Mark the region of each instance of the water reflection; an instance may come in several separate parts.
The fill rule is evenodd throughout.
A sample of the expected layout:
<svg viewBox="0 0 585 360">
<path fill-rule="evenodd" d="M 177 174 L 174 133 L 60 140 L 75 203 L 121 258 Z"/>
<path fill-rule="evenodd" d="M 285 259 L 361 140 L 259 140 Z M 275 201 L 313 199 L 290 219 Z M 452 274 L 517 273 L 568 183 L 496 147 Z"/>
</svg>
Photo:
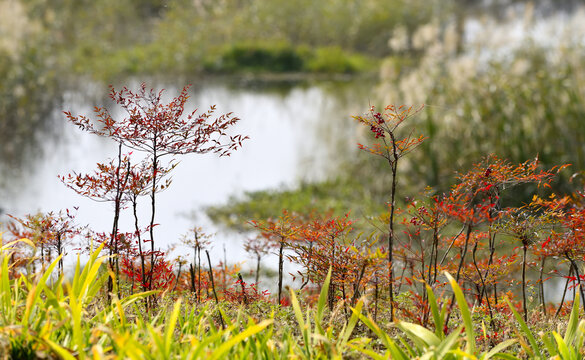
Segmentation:
<svg viewBox="0 0 585 360">
<path fill-rule="evenodd" d="M 40 86 L 35 89 L 31 88 L 17 87 L 12 95 L 0 99 L 0 170 L 3 174 L 0 178 L 0 188 L 7 188 L 9 179 L 18 179 L 26 174 L 28 166 L 32 165 L 30 160 L 42 158 L 46 149 L 42 144 L 55 141 L 60 131 L 59 125 L 52 121 L 55 116 L 54 112 L 61 104 L 59 98 L 52 98 L 50 94 L 52 89 Z"/>
<path fill-rule="evenodd" d="M 217 104 L 217 113 L 234 112 L 241 120 L 234 132 L 251 137 L 241 149 L 227 158 L 219 158 L 212 154 L 183 156 L 173 175 L 173 185 L 158 197 L 156 238 L 159 246 L 165 248 L 178 240 L 180 236 L 195 225 L 205 227 L 207 232 L 219 232 L 215 238 L 212 252 L 217 259 L 223 258 L 223 243 L 227 241 L 228 262 L 246 260 L 246 255 L 238 242 L 245 234 L 226 233 L 212 226 L 199 210 L 204 206 L 227 201 L 229 196 L 243 192 L 285 186 L 293 186 L 300 180 L 314 180 L 322 178 L 332 169 L 336 155 L 340 157 L 338 144 L 349 142 L 353 129 L 350 114 L 362 111 L 373 96 L 373 87 L 367 85 L 368 91 L 364 90 L 364 82 L 334 82 L 328 81 L 281 84 L 261 88 L 260 84 L 241 86 L 234 82 L 207 80 L 193 84 L 189 106 L 205 111 L 212 104 Z M 45 115 L 55 136 L 46 137 L 42 128 L 33 145 L 38 151 L 21 154 L 21 158 L 0 159 L 4 167 L 10 161 L 16 162 L 20 171 L 1 171 L 0 176 L 3 185 L 0 189 L 0 198 L 5 212 L 19 216 L 31 213 L 79 207 L 77 219 L 80 224 L 89 224 L 95 231 L 108 231 L 111 227 L 112 210 L 108 204 L 95 202 L 81 197 L 61 184 L 57 177 L 71 172 L 85 173 L 93 171 L 95 164 L 115 156 L 117 148 L 111 141 L 88 134 L 67 123 L 60 110 L 66 109 L 75 114 L 91 115 L 94 105 L 112 106 L 106 99 L 107 88 L 98 84 L 86 84 L 63 92 L 50 113 Z M 166 89 L 166 97 L 176 96 L 183 84 L 173 85 L 160 82 L 146 84 L 151 87 Z M 146 198 L 140 205 L 142 226 L 146 225 L 149 212 Z M 121 230 L 134 228 L 129 212 L 122 215 Z M 111 107 L 114 117 L 123 116 L 119 109 Z M 132 80 L 126 85 L 135 89 L 139 82 Z M 7 221 L 5 215 L 0 215 L 0 221 Z"/>
</svg>

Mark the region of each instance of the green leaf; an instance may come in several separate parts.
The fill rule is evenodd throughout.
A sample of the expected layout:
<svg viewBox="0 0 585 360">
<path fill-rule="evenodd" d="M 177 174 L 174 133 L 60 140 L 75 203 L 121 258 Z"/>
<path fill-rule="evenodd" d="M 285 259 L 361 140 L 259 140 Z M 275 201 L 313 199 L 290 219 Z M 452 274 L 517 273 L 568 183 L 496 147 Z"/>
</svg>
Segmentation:
<svg viewBox="0 0 585 360">
<path fill-rule="evenodd" d="M 322 328 L 322 323 L 327 300 L 328 296 L 332 270 L 330 267 L 322 287 L 318 301 L 317 307 L 316 326 L 317 329 L 322 335 L 324 332 Z"/>
<path fill-rule="evenodd" d="M 434 333 L 427 329 L 421 326 L 416 324 L 399 321 L 395 325 L 400 329 L 417 345 L 420 350 L 433 346 L 438 346 L 441 341 Z"/>
<path fill-rule="evenodd" d="M 362 308 L 364 303 L 360 300 L 356 305 L 354 312 L 352 308 L 352 315 L 347 325 L 344 329 L 339 338 L 340 339 L 338 343 L 339 346 L 344 347 L 347 343 L 359 318 L 357 314 L 361 313 Z"/>
<path fill-rule="evenodd" d="M 172 344 L 174 343 L 173 338 L 174 333 L 177 321 L 181 308 L 181 299 L 179 298 L 175 303 L 171 316 L 168 322 L 165 326 L 165 330 L 164 339 L 165 344 L 164 351 L 166 358 L 171 358 Z"/>
<path fill-rule="evenodd" d="M 421 355 L 422 349 L 419 351 L 415 351 L 415 350 L 405 339 L 401 338 L 399 338 L 400 343 L 402 344 L 405 349 L 405 352 L 409 352 L 407 353 L 410 354 L 410 357 L 417 357 Z"/>
<path fill-rule="evenodd" d="M 501 354 L 500 352 L 517 342 L 517 340 L 515 339 L 510 339 L 496 345 L 488 352 L 483 356 L 480 358 L 483 360 L 487 360 L 491 358 L 496 356 L 500 356 Z"/>
<path fill-rule="evenodd" d="M 76 360 L 76 358 L 67 350 L 56 343 L 48 339 L 43 339 L 42 341 L 44 342 L 63 359 L 68 360 Z"/>
<path fill-rule="evenodd" d="M 71 319 L 73 327 L 73 334 L 74 343 L 79 354 L 81 359 L 85 358 L 85 353 L 83 352 L 85 345 L 85 343 L 81 323 L 82 325 L 82 313 L 83 315 L 82 305 L 83 305 L 72 291 L 70 286 L 68 286 L 68 290 L 71 292 L 69 298 L 69 304 L 71 315 Z"/>
<path fill-rule="evenodd" d="M 538 358 L 542 358 L 542 354 L 541 350 L 532 333 L 524 321 L 522 317 L 515 309 L 507 297 L 504 297 L 505 302 L 506 302 L 513 313 L 524 335 L 528 340 L 531 346 L 529 347 L 523 346 L 528 353 Z"/>
<path fill-rule="evenodd" d="M 471 316 L 466 299 L 461 289 L 454 278 L 450 274 L 446 273 L 445 274 L 450 283 L 456 298 L 465 325 L 465 329 L 467 341 L 467 351 L 471 354 L 476 354 L 476 349 L 475 336 L 473 324 Z"/>
<path fill-rule="evenodd" d="M 29 322 L 33 319 L 31 318 L 38 305 L 39 300 L 43 289 L 46 287 L 46 283 L 49 277 L 57 265 L 59 261 L 62 257 L 60 254 L 49 266 L 39 279 L 36 284 L 32 284 L 28 294 L 22 322 L 23 328 L 29 330 Z"/>
<path fill-rule="evenodd" d="M 579 291 L 576 291 L 574 300 L 570 317 L 568 323 L 564 338 L 564 342 L 569 345 L 572 344 L 576 334 L 579 320 L 580 293 Z"/>
<path fill-rule="evenodd" d="M 401 359 L 399 360 L 405 359 L 403 360 L 411 359 L 412 357 L 408 355 L 406 351 L 397 346 L 398 345 L 394 342 L 390 342 L 390 346 L 388 349 L 391 355 L 391 359 Z M 408 349 L 411 350 L 413 349 Z"/>
<path fill-rule="evenodd" d="M 0 270 L 0 285 L 1 297 L 2 313 L 1 315 L 4 320 L 3 323 L 10 323 L 6 316 L 8 314 L 12 312 L 13 307 L 11 303 L 12 293 L 12 289 L 11 282 L 8 275 L 9 273 L 9 268 L 8 263 L 10 256 L 2 251 L 2 262 Z"/>
<path fill-rule="evenodd" d="M 556 341 L 559 354 L 563 360 L 570 360 L 571 358 L 569 349 L 567 345 L 563 339 L 557 332 L 553 332 L 553 335 Z"/>
<path fill-rule="evenodd" d="M 441 339 L 445 339 L 445 334 L 443 330 L 443 318 L 438 309 L 438 303 L 434 294 L 431 287 L 427 283 L 426 287 L 428 296 L 428 301 L 430 306 L 434 321 L 435 327 L 435 334 Z"/>
<path fill-rule="evenodd" d="M 558 351 L 554 342 L 554 338 L 550 332 L 546 334 L 542 334 L 541 339 L 545 346 L 551 356 L 557 354 Z"/>
<path fill-rule="evenodd" d="M 263 321 L 256 325 L 247 328 L 241 332 L 237 335 L 231 338 L 225 342 L 215 350 L 209 360 L 213 360 L 221 358 L 228 351 L 234 346 L 245 339 L 261 331 L 268 326 L 273 323 L 274 319 L 269 319 Z"/>
<path fill-rule="evenodd" d="M 386 355 L 382 355 L 375 351 L 374 350 L 361 347 L 351 344 L 349 344 L 349 347 L 370 357 L 375 360 L 388 360 L 390 356 Z"/>
<path fill-rule="evenodd" d="M 454 347 L 459 341 L 459 337 L 464 327 L 460 326 L 449 334 L 437 347 L 435 353 L 437 359 L 443 359 Z"/>
<path fill-rule="evenodd" d="M 299 302 L 293 289 L 290 290 L 291 296 L 291 302 L 294 312 L 295 316 L 300 327 L 300 331 L 303 337 L 303 339 L 307 353 L 308 354 L 310 353 L 311 345 L 311 339 L 308 333 L 308 329 L 309 325 L 305 323 Z"/>
<path fill-rule="evenodd" d="M 356 309 L 351 308 L 353 309 L 351 309 L 353 313 L 357 313 L 359 318 L 365 325 L 373 331 L 384 344 L 388 350 L 394 342 L 383 330 L 379 328 L 377 324 L 370 318 L 365 316 L 362 314 L 357 312 Z"/>
</svg>

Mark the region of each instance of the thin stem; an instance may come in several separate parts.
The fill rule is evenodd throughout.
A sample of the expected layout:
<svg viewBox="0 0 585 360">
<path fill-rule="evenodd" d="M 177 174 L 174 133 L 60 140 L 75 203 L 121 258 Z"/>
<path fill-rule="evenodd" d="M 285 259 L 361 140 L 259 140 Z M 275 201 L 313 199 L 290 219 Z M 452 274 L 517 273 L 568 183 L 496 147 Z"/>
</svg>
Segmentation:
<svg viewBox="0 0 585 360">
<path fill-rule="evenodd" d="M 148 290 L 152 290 L 153 270 L 155 267 L 155 251 L 154 230 L 155 220 L 156 198 L 156 192 L 158 165 L 158 155 L 156 150 L 157 140 L 157 136 L 155 131 L 152 138 L 153 146 L 153 167 L 152 171 L 153 175 L 153 179 L 151 193 L 151 216 L 149 230 L 151 246 L 151 268 L 149 276 L 148 286 Z"/>
<path fill-rule="evenodd" d="M 241 273 L 238 272 L 238 279 L 239 279 L 242 291 L 242 296 L 243 302 L 246 306 L 248 303 L 248 302 L 245 290 L 245 284 L 243 279 Z"/>
<path fill-rule="evenodd" d="M 332 235 L 330 244 L 331 250 L 331 257 L 329 266 L 331 270 L 331 279 L 334 279 L 335 273 L 334 274 L 335 254 L 335 247 L 334 238 Z M 330 311 L 333 311 L 335 288 L 335 281 L 331 281 L 329 288 L 328 297 L 328 302 Z"/>
<path fill-rule="evenodd" d="M 474 266 L 479 277 L 482 285 L 482 290 L 478 291 L 479 295 L 479 304 L 481 305 L 483 294 L 484 292 L 486 295 L 486 300 L 488 309 L 490 316 L 490 325 L 494 334 L 496 331 L 493 314 L 491 306 L 489 297 L 487 294 L 487 288 L 483 277 L 477 263 L 476 254 L 479 242 L 480 241 L 476 241 L 472 253 L 472 257 Z"/>
<path fill-rule="evenodd" d="M 394 321 L 394 296 L 393 285 L 394 281 L 393 264 L 394 229 L 395 196 L 397 180 L 397 165 L 398 157 L 394 135 L 391 131 L 390 133 L 393 146 L 393 161 L 389 160 L 390 168 L 391 166 L 392 177 L 390 207 L 389 229 L 388 240 L 388 264 L 389 286 L 390 314 L 390 321 Z"/>
<path fill-rule="evenodd" d="M 585 294 L 582 286 L 581 285 L 581 279 L 577 265 L 572 257 L 567 253 L 568 254 L 564 254 L 571 263 L 574 269 L 577 282 L 581 296 L 582 304 L 585 311 Z"/>
<path fill-rule="evenodd" d="M 140 260 L 141 264 L 141 274 L 143 291 L 147 291 L 147 285 L 145 281 L 146 278 L 145 259 L 144 253 L 142 247 L 142 242 L 141 233 L 139 227 L 137 212 L 137 196 L 133 195 L 132 201 L 135 231 L 137 238 L 139 253 Z"/>
<path fill-rule="evenodd" d="M 257 264 L 256 269 L 255 280 L 256 286 L 259 282 L 260 264 L 261 260 L 261 255 L 259 254 L 257 254 Z"/>
<path fill-rule="evenodd" d="M 350 304 L 355 307 L 355 304 L 359 295 L 359 285 L 364 275 L 368 262 L 366 259 L 363 263 L 359 276 L 358 276 L 354 285 L 353 295 Z"/>
<path fill-rule="evenodd" d="M 213 275 L 213 271 L 210 258 L 209 253 L 206 249 L 205 251 L 207 256 L 209 267 L 210 280 L 211 282 L 213 294 L 217 305 L 219 302 L 217 294 L 215 288 Z M 222 329 L 226 328 L 220 311 L 219 317 L 222 328 Z"/>
<path fill-rule="evenodd" d="M 279 272 L 278 277 L 278 304 L 282 303 L 281 302 L 282 291 L 283 271 L 283 264 L 284 260 L 283 257 L 284 241 L 284 237 L 282 237 L 280 242 L 279 253 L 279 261 L 278 268 Z"/>
<path fill-rule="evenodd" d="M 527 314 L 528 312 L 526 298 L 526 271 L 527 249 L 527 244 L 524 240 L 523 243 L 523 254 L 522 275 L 522 293 L 523 301 L 524 317 L 524 321 L 527 321 Z"/>
<path fill-rule="evenodd" d="M 438 221 L 435 219 L 433 230 L 433 240 L 431 250 L 431 255 L 428 272 L 428 280 L 430 285 L 433 286 L 435 283 L 438 275 L 438 271 L 437 267 L 438 263 Z M 432 276 L 430 275 L 432 270 Z"/>
<path fill-rule="evenodd" d="M 546 309 L 545 298 L 544 289 L 543 278 L 543 274 L 546 258 L 547 257 L 543 255 L 540 268 L 539 279 L 539 283 L 541 299 L 542 310 L 545 317 L 547 316 Z"/>
<path fill-rule="evenodd" d="M 194 294 L 196 290 L 195 287 L 195 272 L 193 266 L 193 264 L 189 264 L 189 269 L 191 277 L 190 279 L 191 281 L 191 290 Z"/>
<path fill-rule="evenodd" d="M 560 303 L 560 304 L 555 314 L 555 318 L 557 318 L 561 310 L 564 303 L 565 298 L 568 288 L 569 282 L 570 280 L 569 279 L 571 276 L 573 272 L 573 268 L 571 265 L 569 268 L 569 272 L 567 278 Z"/>
</svg>

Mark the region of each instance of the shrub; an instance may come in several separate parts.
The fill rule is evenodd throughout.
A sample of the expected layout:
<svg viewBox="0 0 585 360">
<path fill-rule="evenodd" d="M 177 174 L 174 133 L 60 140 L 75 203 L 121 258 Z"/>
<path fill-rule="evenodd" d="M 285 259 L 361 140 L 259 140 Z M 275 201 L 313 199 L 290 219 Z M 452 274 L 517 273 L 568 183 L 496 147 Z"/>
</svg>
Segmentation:
<svg viewBox="0 0 585 360">
<path fill-rule="evenodd" d="M 302 51 L 286 43 L 267 43 L 245 42 L 227 46 L 215 60 L 215 62 L 207 65 L 207 70 L 216 71 L 227 71 L 231 72 L 240 71 L 258 71 L 281 72 L 294 72 L 302 70 L 304 63 Z"/>
</svg>

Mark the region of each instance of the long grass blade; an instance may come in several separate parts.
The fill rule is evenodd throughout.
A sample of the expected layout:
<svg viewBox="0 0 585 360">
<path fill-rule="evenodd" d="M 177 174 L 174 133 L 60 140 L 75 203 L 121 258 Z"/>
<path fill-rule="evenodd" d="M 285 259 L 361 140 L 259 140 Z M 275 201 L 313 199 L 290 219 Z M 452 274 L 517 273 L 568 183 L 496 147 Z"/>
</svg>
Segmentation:
<svg viewBox="0 0 585 360">
<path fill-rule="evenodd" d="M 503 297 L 505 301 L 511 310 L 519 325 L 522 331 L 524 336 L 529 340 L 530 346 L 523 346 L 527 352 L 536 357 L 542 358 L 542 353 L 540 348 L 535 338 L 520 314 L 516 310 L 507 297 Z"/>
<path fill-rule="evenodd" d="M 515 339 L 509 339 L 498 344 L 488 351 L 485 355 L 481 357 L 481 360 L 487 360 L 493 357 L 502 355 L 501 353 L 502 351 L 516 343 L 518 341 Z"/>
<path fill-rule="evenodd" d="M 34 312 L 38 307 L 37 304 L 39 301 L 42 290 L 46 287 L 46 283 L 48 279 L 57 265 L 59 261 L 62 257 L 60 254 L 49 266 L 36 283 L 32 285 L 27 297 L 26 304 L 23 316 L 22 324 L 24 328 L 28 329 L 30 321 L 33 320 L 32 316 Z"/>
<path fill-rule="evenodd" d="M 572 344 L 575 338 L 578 326 L 579 318 L 580 295 L 580 291 L 576 291 L 574 300 L 570 317 L 568 322 L 566 331 L 563 339 L 566 344 Z"/>
<path fill-rule="evenodd" d="M 215 350 L 209 360 L 214 360 L 220 358 L 233 347 L 240 342 L 249 337 L 260 332 L 274 322 L 273 318 L 261 322 L 256 325 L 247 328 L 241 332 L 237 335 L 231 338 L 220 346 Z"/>
<path fill-rule="evenodd" d="M 398 321 L 396 326 L 404 332 L 414 343 L 418 345 L 420 349 L 439 345 L 441 341 L 434 333 L 427 329 L 421 326 L 416 324 Z"/>
<path fill-rule="evenodd" d="M 445 273 L 450 283 L 454 293 L 461 312 L 462 317 L 465 325 L 465 329 L 467 341 L 467 351 L 472 354 L 475 354 L 476 350 L 475 335 L 474 328 L 470 312 L 468 306 L 467 302 L 463 293 L 456 280 L 449 274 Z"/>
<path fill-rule="evenodd" d="M 340 337 L 338 344 L 341 347 L 345 347 L 356 325 L 359 318 L 357 314 L 361 314 L 362 309 L 363 305 L 363 301 L 360 300 L 356 305 L 355 310 L 356 311 L 352 311 L 352 315 Z"/>
<path fill-rule="evenodd" d="M 48 339 L 43 339 L 43 343 L 44 342 L 63 359 L 68 360 L 76 360 L 76 357 L 75 357 L 67 350 L 58 344 Z"/>
<path fill-rule="evenodd" d="M 557 349 L 561 359 L 566 360 L 571 360 L 570 351 L 564 339 L 556 332 L 553 332 L 553 335 L 556 341 L 557 345 Z"/>
<path fill-rule="evenodd" d="M 452 332 L 444 339 L 441 342 L 437 347 L 435 353 L 437 359 L 441 359 L 446 358 L 448 353 L 453 350 L 456 344 L 458 344 L 460 335 L 463 330 L 463 326 L 460 326 Z"/>
<path fill-rule="evenodd" d="M 317 330 L 320 334 L 324 334 L 324 331 L 322 327 L 322 323 L 327 300 L 330 286 L 331 276 L 332 271 L 330 266 L 319 296 L 317 307 L 317 314 L 315 322 Z"/>
<path fill-rule="evenodd" d="M 164 348 L 165 356 L 170 359 L 172 349 L 173 341 L 173 337 L 177 322 L 178 317 L 181 309 L 181 304 L 182 300 L 179 298 L 175 303 L 171 316 L 166 325 L 164 337 L 164 343 L 165 347 Z"/>
<path fill-rule="evenodd" d="M 441 339 L 445 339 L 445 334 L 443 330 L 443 318 L 440 313 L 438 309 L 438 303 L 430 285 L 426 285 L 426 288 L 428 296 L 428 302 L 430 306 L 435 326 L 435 334 Z"/>
</svg>

